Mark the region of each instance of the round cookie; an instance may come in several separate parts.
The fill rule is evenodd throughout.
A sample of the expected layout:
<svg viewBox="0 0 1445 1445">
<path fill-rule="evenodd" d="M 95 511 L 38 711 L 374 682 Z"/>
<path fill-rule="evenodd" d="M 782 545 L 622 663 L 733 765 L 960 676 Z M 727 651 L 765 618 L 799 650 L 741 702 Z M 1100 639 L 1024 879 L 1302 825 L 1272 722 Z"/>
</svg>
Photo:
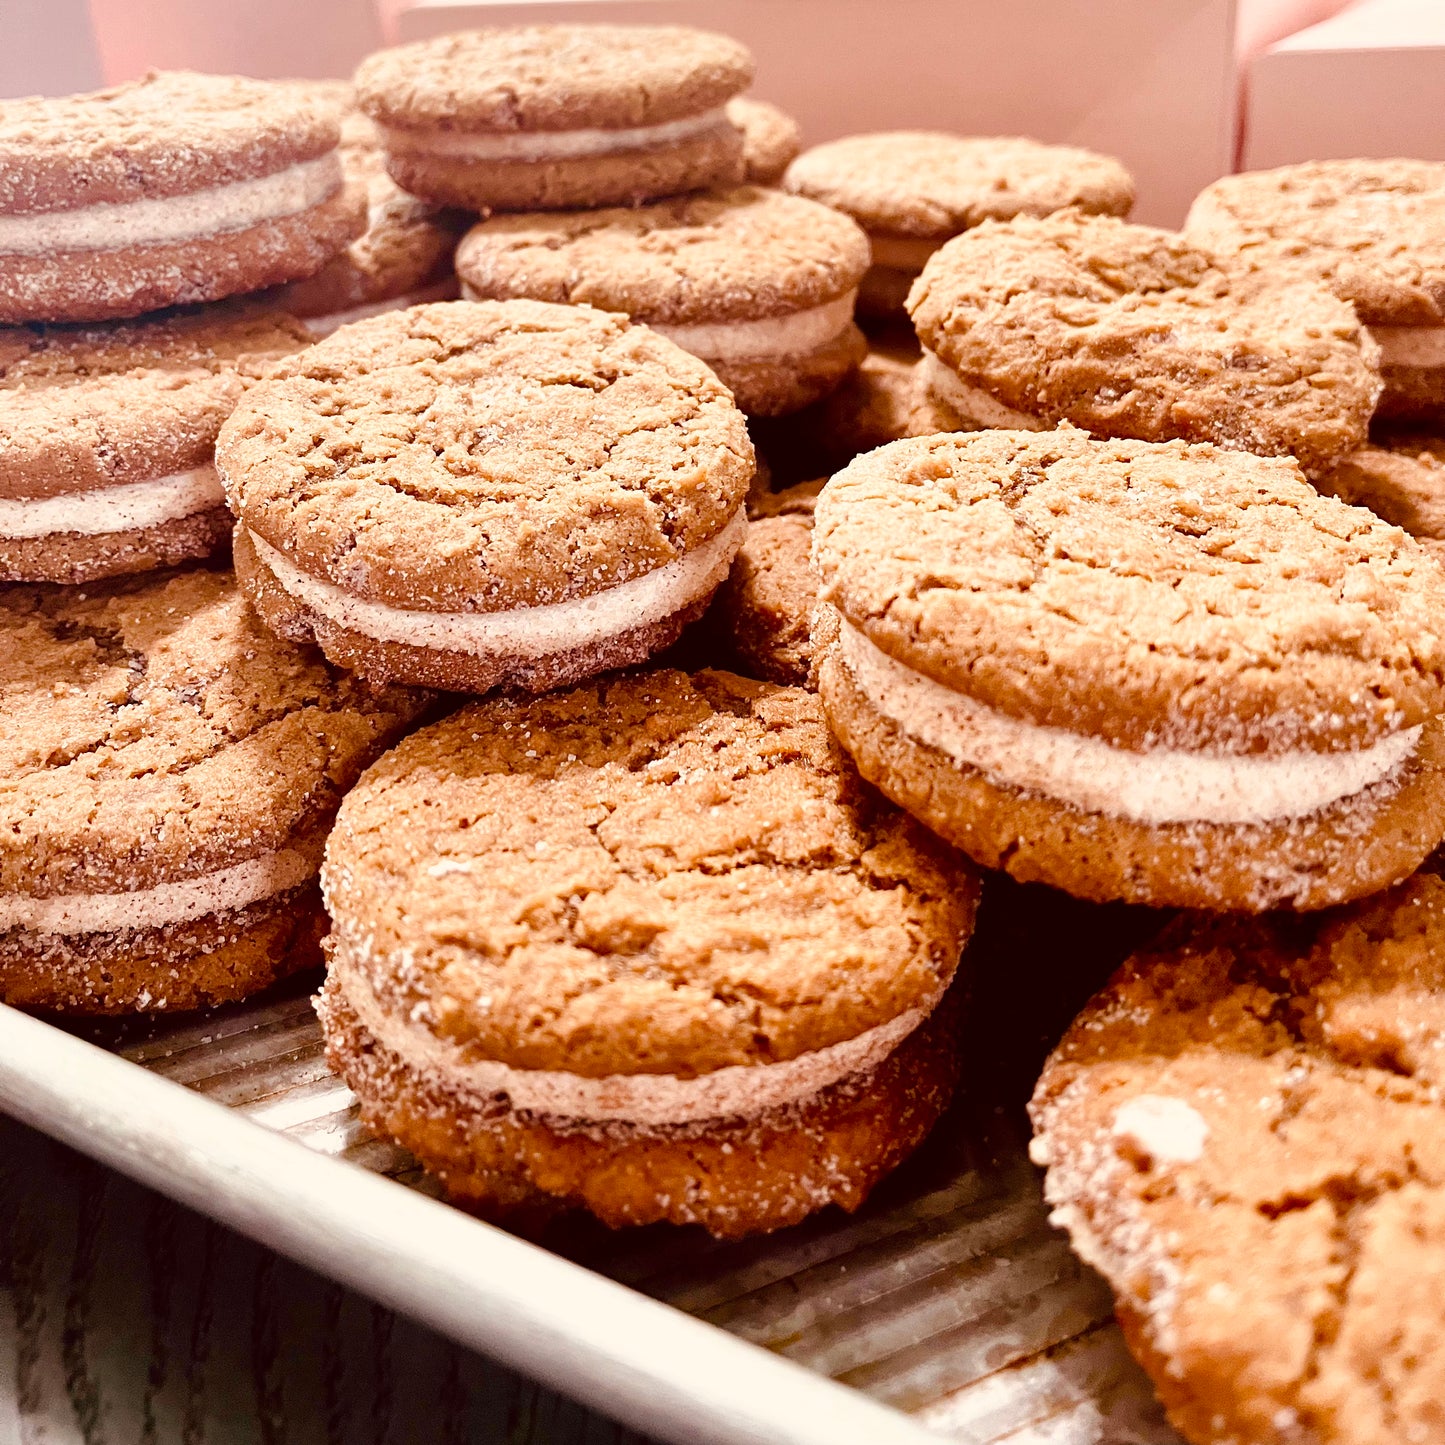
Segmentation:
<svg viewBox="0 0 1445 1445">
<path fill-rule="evenodd" d="M 832 479 L 817 501 L 813 553 L 821 594 L 814 625 L 815 676 L 831 725 L 869 780 L 981 863 L 1091 899 L 1222 910 L 1312 909 L 1362 896 L 1407 876 L 1445 836 L 1445 636 L 1445 576 L 1410 538 L 1365 511 L 1316 494 L 1293 463 L 1197 445 L 1099 441 L 1067 427 L 1051 434 L 995 431 L 899 441 L 859 459 Z"/>
<path fill-rule="evenodd" d="M 743 179 L 743 138 L 724 107 L 752 81 L 753 60 L 743 45 L 724 36 L 680 26 L 551 25 L 458 32 L 380 52 L 364 61 L 354 77 L 360 108 L 380 124 L 390 173 L 405 190 L 436 203 L 477 211 L 587 208 L 639 202 Z"/>
<path fill-rule="evenodd" d="M 368 203 L 366 232 L 311 276 L 288 284 L 268 294 L 269 302 L 305 320 L 315 337 L 325 337 L 343 325 L 391 309 L 455 298 L 459 292 L 451 258 L 467 221 L 459 212 L 442 210 L 401 190 L 387 173 L 375 124 L 358 111 L 348 110 L 342 122 L 340 152 L 346 180 L 364 189 Z M 350 86 L 315 82 L 318 93 L 329 96 L 342 93 L 349 104 Z"/>
<path fill-rule="evenodd" d="M 0 101 L 0 323 L 97 320 L 128 317 L 175 304 L 213 300 L 311 275 L 365 229 L 363 189 L 345 183 L 337 147 L 340 120 L 336 107 L 292 83 L 160 71 L 113 89 L 75 96 Z"/>
<path fill-rule="evenodd" d="M 1032 1105 L 1035 1159 L 1048 1167 L 1045 1192 L 1075 1247 L 1113 1286 L 1126 1339 L 1150 1374 L 1174 1425 L 1196 1445 L 1252 1440 L 1321 1445 L 1385 1445 L 1438 1439 L 1445 1424 L 1445 1356 L 1438 1347 L 1445 1309 L 1445 881 L 1433 867 L 1364 906 L 1310 920 L 1182 921 L 1126 964 L 1076 1021 L 1044 1069 Z"/>
<path fill-rule="evenodd" d="M 957 415 L 960 429 L 979 427 L 1043 428 L 1064 420 L 1103 436 L 1208 441 L 1260 455 L 1293 455 L 1311 476 L 1326 470 L 1363 443 L 1380 388 L 1377 347 L 1363 332 L 1350 308 L 1314 282 L 1283 280 L 1267 273 L 1221 269 L 1207 252 L 1174 233 L 1065 211 L 1047 218 L 981 226 L 949 243 L 930 260 L 909 296 L 909 309 L 925 352 L 923 376 L 936 401 Z"/>
<path fill-rule="evenodd" d="M 852 320 L 856 288 L 869 262 L 866 238 L 848 218 L 812 202 L 758 187 L 747 186 L 634 207 L 560 215 L 507 215 L 484 220 L 468 231 L 457 251 L 456 266 L 468 298 L 499 300 L 518 297 L 625 312 L 706 361 L 747 414 L 775 416 L 798 410 L 834 389 L 861 361 L 867 344 Z"/>
<path fill-rule="evenodd" d="M 744 179 L 747 183 L 763 186 L 777 186 L 791 161 L 795 159 L 801 149 L 801 130 L 795 119 L 773 104 L 742 95 L 729 101 L 725 109 L 729 120 L 742 134 Z"/>
<path fill-rule="evenodd" d="M 167 566 L 208 555 L 228 538 L 232 525 L 213 463 L 215 435 L 246 389 L 273 364 L 311 344 L 308 330 L 290 317 L 256 307 L 224 306 L 167 313 L 136 322 L 86 326 L 0 328 L 0 581 L 79 582 Z"/>
<path fill-rule="evenodd" d="M 1380 431 L 1373 442 L 1352 455 L 1332 471 L 1316 481 L 1317 489 L 1353 505 L 1363 506 L 1412 535 L 1436 560 L 1445 563 L 1445 437 L 1417 431 L 1400 429 Z"/>
<path fill-rule="evenodd" d="M 378 693 L 328 668 L 316 653 L 273 638 L 262 628 L 227 571 L 192 569 L 75 588 L 14 586 L 0 590 L 0 787 L 7 826 L 0 834 L 0 1000 L 23 1007 L 93 1014 L 182 1010 L 240 999 L 294 969 L 316 963 L 325 922 L 316 881 L 325 835 L 343 793 L 421 708 L 422 696 L 397 689 Z"/>
<path fill-rule="evenodd" d="M 979 881 L 966 862 L 864 786 L 830 738 L 815 696 L 719 673 L 659 670 L 600 680 L 546 698 L 475 703 L 411 737 L 372 768 L 346 800 L 328 847 L 323 880 L 333 925 L 321 1012 L 332 1062 L 358 1095 L 365 1120 L 414 1152 L 460 1202 L 485 1208 L 534 1193 L 588 1209 L 609 1224 L 696 1223 L 723 1237 L 778 1228 L 833 1202 L 850 1209 L 921 1140 L 948 1100 L 959 1065 L 946 993 L 973 922 Z"/>
<path fill-rule="evenodd" d="M 811 670 L 810 621 L 818 590 L 810 562 L 814 504 L 826 478 L 758 496 L 750 505 L 748 534 L 734 559 L 730 573 L 714 598 L 704 624 L 743 674 L 782 684 L 806 686 Z"/>
<path fill-rule="evenodd" d="M 785 189 L 812 198 L 852 216 L 867 231 L 872 247 L 872 266 L 859 291 L 860 315 L 890 317 L 901 312 L 910 286 L 931 255 L 947 240 L 987 220 L 1006 220 L 1018 216 L 1044 216 L 1070 205 L 1090 213 L 1126 216 L 1135 198 L 1132 177 L 1118 161 L 1080 148 L 1047 145 L 1021 137 L 963 137 L 945 133 L 904 131 L 861 134 L 818 145 L 791 163 L 782 182 Z"/>
<path fill-rule="evenodd" d="M 328 657 L 373 679 L 482 692 L 500 684 L 539 691 L 640 661 L 669 644 L 700 614 L 726 573 L 746 527 L 743 505 L 755 462 L 743 419 L 716 378 L 695 358 L 647 329 L 605 312 L 526 301 L 476 303 L 458 301 L 385 314 L 345 327 L 251 390 L 221 431 L 216 459 L 237 524 L 234 555 L 243 584 L 266 622 L 284 637 L 317 641 Z"/>
<path fill-rule="evenodd" d="M 1430 422 L 1445 419 L 1445 162 L 1407 159 L 1320 161 L 1225 177 L 1206 188 L 1192 204 L 1185 231 L 1200 244 L 1275 276 L 1303 275 L 1321 282 L 1353 307 L 1380 347 L 1384 388 L 1378 411 L 1384 417 Z"/>
</svg>

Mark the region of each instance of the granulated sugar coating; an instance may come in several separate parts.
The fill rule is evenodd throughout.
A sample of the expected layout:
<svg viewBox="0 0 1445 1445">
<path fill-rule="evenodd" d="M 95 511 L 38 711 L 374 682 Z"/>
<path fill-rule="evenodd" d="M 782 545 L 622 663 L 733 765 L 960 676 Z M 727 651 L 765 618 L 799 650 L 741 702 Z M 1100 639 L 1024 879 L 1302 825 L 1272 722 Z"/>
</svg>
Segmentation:
<svg viewBox="0 0 1445 1445">
<path fill-rule="evenodd" d="M 743 418 L 715 377 L 696 359 L 649 330 L 607 313 L 528 301 L 436 304 L 383 315 L 343 329 L 252 390 L 222 431 L 216 453 L 238 527 L 237 569 L 268 622 L 289 637 L 314 635 L 330 658 L 378 678 L 484 691 L 504 681 L 539 690 L 643 659 L 701 613 L 741 538 L 740 513 L 755 465 Z M 467 642 L 493 616 L 536 635 L 498 646 Z"/>
<path fill-rule="evenodd" d="M 959 856 L 864 787 L 829 737 L 813 695 L 717 673 L 657 672 L 595 682 L 538 700 L 476 704 L 411 738 L 370 771 L 347 801 L 329 847 L 324 880 L 334 925 L 327 1024 L 334 1057 L 376 1124 L 405 1141 L 463 1197 L 483 1200 L 485 1175 L 585 1206 L 614 1223 L 666 1218 L 731 1233 L 779 1226 L 833 1198 L 850 1205 L 921 1136 L 948 1093 L 951 1023 L 925 1024 L 945 992 L 972 924 L 978 880 Z"/>
<path fill-rule="evenodd" d="M 1315 908 L 1361 896 L 1405 877 L 1440 841 L 1445 778 L 1441 771 L 1444 576 L 1412 540 L 1368 513 L 1317 495 L 1292 463 L 1180 443 L 1101 442 L 1070 429 L 949 435 L 894 443 L 857 460 L 831 481 L 818 500 L 813 553 L 824 605 L 815 614 L 813 646 L 818 685 L 831 724 L 868 779 L 980 862 L 1087 897 L 1216 909 Z M 1235 811 L 1176 811 L 1205 770 L 1217 770 L 1241 800 Z M 1098 801 L 1096 781 L 1112 768 L 1134 798 Z M 882 671 L 902 678 L 900 703 L 871 680 Z M 1269 772 L 1268 789 L 1243 786 L 1243 775 Z M 947 704 L 948 736 L 926 721 Z M 984 743 L 1005 731 L 1014 739 L 1009 750 Z"/>
<path fill-rule="evenodd" d="M 1298 1440 L 1330 1445 L 1387 1445 L 1438 1439 L 1445 1427 L 1445 1358 L 1437 1347 L 1445 1316 L 1445 879 L 1429 868 L 1377 900 L 1316 919 L 1177 924 L 1129 962 L 1075 1022 L 1044 1070 L 1032 1103 L 1036 1160 L 1047 1167 L 1046 1192 L 1076 1249 L 1106 1276 L 1118 1295 L 1120 1322 L 1176 1425 L 1191 1441 Z"/>
</svg>

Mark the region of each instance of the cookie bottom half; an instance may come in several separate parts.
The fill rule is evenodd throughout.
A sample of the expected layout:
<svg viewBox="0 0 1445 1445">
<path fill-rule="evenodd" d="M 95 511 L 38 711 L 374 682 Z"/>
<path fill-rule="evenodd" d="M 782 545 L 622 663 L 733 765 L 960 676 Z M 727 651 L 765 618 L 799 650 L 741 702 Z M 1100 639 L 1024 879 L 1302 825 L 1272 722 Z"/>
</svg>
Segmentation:
<svg viewBox="0 0 1445 1445">
<path fill-rule="evenodd" d="M 601 642 L 538 656 L 493 654 L 481 655 L 378 640 L 326 618 L 288 593 L 256 551 L 244 527 L 237 525 L 234 535 L 234 568 L 243 589 L 268 629 L 288 640 L 317 645 L 329 660 L 379 685 L 395 683 L 481 694 L 500 686 L 538 693 L 568 686 L 600 673 L 637 665 L 676 641 L 688 624 L 702 616 L 713 596 L 710 591 L 658 621 L 622 631 Z"/>
<path fill-rule="evenodd" d="M 872 265 L 860 283 L 857 307 L 859 316 L 877 320 L 891 319 L 906 315 L 905 303 L 913 282 L 917 279 L 919 271 L 878 265 Z"/>
<path fill-rule="evenodd" d="M 35 1010 L 93 1015 L 184 1011 L 239 1001 L 298 971 L 319 965 L 327 922 L 318 885 L 312 882 L 244 907 L 212 914 L 181 924 L 89 934 L 38 933 L 16 928 L 0 934 L 0 1001 Z"/>
<path fill-rule="evenodd" d="M 634 204 L 698 189 L 741 183 L 744 169 L 741 137 L 734 127 L 724 125 L 671 145 L 559 160 L 529 161 L 479 160 L 420 148 L 388 150 L 386 168 L 399 187 L 433 203 L 486 214 L 493 211 L 575 209 Z"/>
<path fill-rule="evenodd" d="M 170 520 L 151 527 L 101 534 L 60 533 L 28 538 L 0 537 L 0 581 L 75 584 L 164 568 L 208 557 L 225 547 L 233 522 L 224 505 Z"/>
<path fill-rule="evenodd" d="M 955 986 L 930 1017 L 872 1072 L 844 1079 L 802 1104 L 749 1119 L 718 1120 L 662 1131 L 615 1124 L 588 1127 L 514 1112 L 503 1097 L 483 1099 L 454 1087 L 441 1075 L 413 1068 L 369 1034 L 333 977 L 318 1003 L 328 1041 L 328 1059 L 357 1095 L 367 1125 L 405 1146 L 443 1182 L 451 1199 L 482 1214 L 504 1214 L 531 1200 L 588 1210 L 612 1228 L 661 1222 L 701 1225 L 718 1238 L 733 1238 L 791 1225 L 831 1203 L 855 1211 L 876 1183 L 918 1146 L 947 1106 L 958 1080 L 960 990 Z"/>
<path fill-rule="evenodd" d="M 123 246 L 110 250 L 77 250 L 34 255 L 0 254 L 0 323 L 91 321 L 130 317 L 174 304 L 211 301 L 311 275 L 365 230 L 366 221 L 365 187 L 353 183 L 306 210 L 235 231 L 160 244 Z"/>
<path fill-rule="evenodd" d="M 1415 756 L 1391 778 L 1309 816 L 1258 824 L 1177 823 L 1153 824 L 1081 810 L 1061 802 L 989 781 L 982 773 L 911 737 L 876 709 L 861 691 L 833 641 L 825 641 L 815 662 L 818 688 L 831 726 L 865 778 L 941 836 L 987 867 L 1004 870 L 1021 882 L 1044 882 L 1083 899 L 1217 910 L 1318 909 L 1371 894 L 1412 874 L 1445 836 L 1445 720 L 1426 723 Z"/>
<path fill-rule="evenodd" d="M 739 409 L 749 416 L 778 417 L 797 412 L 827 396 L 847 380 L 867 355 L 867 340 L 857 326 L 851 324 L 829 343 L 811 352 L 769 360 L 726 361 L 703 358 L 725 386 L 729 388 Z"/>
</svg>

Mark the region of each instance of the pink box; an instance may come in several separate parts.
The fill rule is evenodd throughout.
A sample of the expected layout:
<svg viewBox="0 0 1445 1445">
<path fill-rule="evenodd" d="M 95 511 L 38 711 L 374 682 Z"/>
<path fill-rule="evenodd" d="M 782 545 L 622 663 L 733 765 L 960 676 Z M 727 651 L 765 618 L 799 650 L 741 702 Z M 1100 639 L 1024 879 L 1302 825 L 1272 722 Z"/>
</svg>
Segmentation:
<svg viewBox="0 0 1445 1445">
<path fill-rule="evenodd" d="M 1410 156 L 1445 161 L 1445 5 L 1438 0 L 1366 0 L 1327 20 L 1277 42 L 1253 59 L 1247 75 L 1247 125 L 1241 161 L 1246 169 L 1259 169 L 1316 158 Z"/>
</svg>

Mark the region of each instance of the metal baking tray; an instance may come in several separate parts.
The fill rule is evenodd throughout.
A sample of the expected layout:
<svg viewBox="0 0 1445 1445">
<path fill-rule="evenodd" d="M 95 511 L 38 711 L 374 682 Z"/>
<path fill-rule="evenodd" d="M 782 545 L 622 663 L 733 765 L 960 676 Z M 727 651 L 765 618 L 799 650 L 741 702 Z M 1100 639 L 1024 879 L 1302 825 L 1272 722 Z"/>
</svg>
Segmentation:
<svg viewBox="0 0 1445 1445">
<path fill-rule="evenodd" d="M 994 881 L 966 960 L 973 995 L 964 1090 L 927 1144 L 852 1217 L 834 1209 L 774 1236 L 723 1245 L 698 1232 L 660 1226 L 618 1233 L 573 1220 L 534 1245 L 444 1205 L 410 1156 L 364 1129 L 349 1091 L 325 1066 L 308 977 L 247 1005 L 181 1019 L 64 1029 L 0 1006 L 0 1108 L 273 1248 L 635 1427 L 681 1445 L 915 1445 L 939 1439 L 989 1445 L 1177 1445 L 1144 1376 L 1125 1351 L 1105 1287 L 1050 1226 L 1027 1150 L 1022 1104 L 1045 1051 L 1092 989 L 1154 920 L 1133 910 L 1088 908 L 1045 890 Z"/>
</svg>

